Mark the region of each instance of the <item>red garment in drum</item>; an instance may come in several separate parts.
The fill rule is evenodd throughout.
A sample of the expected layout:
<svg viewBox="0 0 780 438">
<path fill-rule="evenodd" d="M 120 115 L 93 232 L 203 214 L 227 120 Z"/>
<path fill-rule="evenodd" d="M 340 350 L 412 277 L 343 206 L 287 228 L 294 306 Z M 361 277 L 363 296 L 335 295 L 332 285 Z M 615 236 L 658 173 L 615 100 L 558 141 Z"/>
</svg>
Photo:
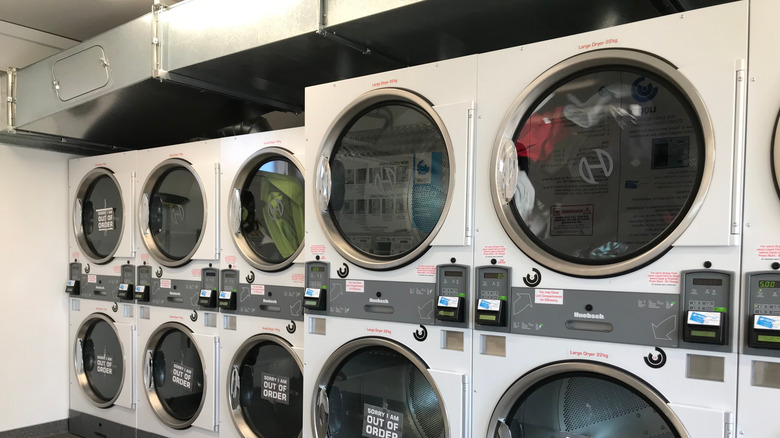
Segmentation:
<svg viewBox="0 0 780 438">
<path fill-rule="evenodd" d="M 547 159 L 555 148 L 556 143 L 566 135 L 563 116 L 563 107 L 559 107 L 551 112 L 544 114 L 532 114 L 524 125 L 516 141 L 516 149 L 519 158 L 527 158 L 534 162 Z"/>
</svg>

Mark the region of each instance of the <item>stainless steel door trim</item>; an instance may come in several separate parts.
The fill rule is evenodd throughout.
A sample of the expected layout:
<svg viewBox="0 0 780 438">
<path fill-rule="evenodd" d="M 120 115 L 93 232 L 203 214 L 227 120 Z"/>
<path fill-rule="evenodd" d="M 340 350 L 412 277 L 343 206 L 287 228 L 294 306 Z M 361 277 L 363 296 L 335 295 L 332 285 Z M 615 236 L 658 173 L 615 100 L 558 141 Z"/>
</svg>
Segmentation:
<svg viewBox="0 0 780 438">
<path fill-rule="evenodd" d="M 384 88 L 365 92 L 347 106 L 334 120 L 327 130 L 326 135 L 319 148 L 318 155 L 329 161 L 337 141 L 344 131 L 361 112 L 374 105 L 384 102 L 403 102 L 411 105 L 431 118 L 443 137 L 449 162 L 449 177 L 452 182 L 458 170 L 451 138 L 443 121 L 434 108 L 434 105 L 423 97 L 408 90 L 397 88 Z M 446 220 L 453 200 L 453 184 L 449 184 L 449 189 L 441 215 L 436 225 L 426 238 L 413 250 L 400 257 L 381 258 L 369 255 L 352 246 L 341 234 L 330 216 L 329 211 L 319 211 L 316 216 L 327 238 L 338 253 L 351 262 L 366 269 L 379 270 L 387 270 L 406 265 L 419 257 L 427 250 Z M 312 195 L 314 199 L 314 205 L 322 205 L 321 194 L 315 190 Z M 321 169 L 316 169 L 316 175 L 320 175 Z M 329 189 L 326 194 L 330 195 Z"/>
<path fill-rule="evenodd" d="M 231 186 L 231 194 L 238 193 L 239 222 L 240 224 L 241 195 L 241 191 L 246 180 L 255 167 L 262 163 L 275 158 L 281 158 L 290 162 L 298 169 L 302 176 L 305 175 L 304 165 L 292 153 L 285 149 L 277 147 L 268 147 L 260 150 L 251 156 L 240 166 L 240 170 L 236 175 Z M 241 253 L 251 266 L 266 272 L 274 272 L 283 270 L 290 266 L 303 250 L 304 246 L 304 239 L 302 239 L 298 247 L 294 253 L 283 261 L 279 263 L 270 263 L 259 256 L 254 252 L 240 230 L 236 231 L 231 229 L 231 235 L 236 245 Z M 231 208 L 229 215 L 235 215 L 232 207 L 234 202 L 231 195 L 230 202 Z M 301 203 L 305 200 L 301 198 Z M 230 222 L 233 223 L 232 216 Z"/>
<path fill-rule="evenodd" d="M 131 371 L 125 366 L 124 359 L 127 351 L 121 340 L 113 319 L 102 313 L 93 313 L 85 318 L 77 330 L 74 342 L 74 363 L 76 378 L 79 386 L 92 404 L 99 408 L 106 408 L 112 406 L 121 393 L 125 381 L 126 373 Z M 121 355 L 123 366 L 123 372 L 117 393 L 113 395 L 111 399 L 106 401 L 97 396 L 91 387 L 83 366 L 83 351 L 84 339 L 88 330 L 93 326 L 93 324 L 101 321 L 107 323 L 112 329 L 121 350 Z"/>
<path fill-rule="evenodd" d="M 83 255 L 96 264 L 103 264 L 107 263 L 113 259 L 122 242 L 122 238 L 126 221 L 124 217 L 122 218 L 121 225 L 119 232 L 120 237 L 115 246 L 107 256 L 101 257 L 93 252 L 89 247 L 83 228 L 81 213 L 83 205 L 83 200 L 92 183 L 101 177 L 108 177 L 115 186 L 119 194 L 121 204 L 123 207 L 123 215 L 127 215 L 129 210 L 126 206 L 124 194 L 122 192 L 122 188 L 115 176 L 113 171 L 104 167 L 97 167 L 86 174 L 78 184 L 74 199 L 73 231 L 78 245 Z"/>
<path fill-rule="evenodd" d="M 714 130 L 709 112 L 702 98 L 692 82 L 667 61 L 640 51 L 625 49 L 603 49 L 573 56 L 555 65 L 531 82 L 510 106 L 501 124 L 494 143 L 490 165 L 492 170 L 490 189 L 495 211 L 506 233 L 520 250 L 541 264 L 555 271 L 582 277 L 602 277 L 616 275 L 633 270 L 652 261 L 668 250 L 690 225 L 704 202 L 714 175 L 715 153 Z M 648 251 L 640 255 L 618 263 L 599 265 L 585 265 L 559 259 L 547 253 L 528 237 L 515 219 L 509 202 L 502 198 L 501 182 L 496 179 L 496 170 L 500 162 L 501 145 L 505 138 L 512 138 L 515 130 L 536 101 L 555 84 L 567 77 L 583 70 L 606 66 L 639 68 L 655 74 L 677 87 L 688 100 L 699 119 L 702 129 L 705 153 L 701 183 L 694 199 L 684 218 L 673 231 Z"/>
</svg>

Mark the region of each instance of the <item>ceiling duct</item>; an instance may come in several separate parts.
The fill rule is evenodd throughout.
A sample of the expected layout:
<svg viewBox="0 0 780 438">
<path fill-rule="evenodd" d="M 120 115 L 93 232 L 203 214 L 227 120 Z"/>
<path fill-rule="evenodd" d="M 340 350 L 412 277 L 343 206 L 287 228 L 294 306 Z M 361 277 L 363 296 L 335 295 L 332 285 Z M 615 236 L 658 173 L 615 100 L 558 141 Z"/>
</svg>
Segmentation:
<svg viewBox="0 0 780 438">
<path fill-rule="evenodd" d="M 304 87 L 414 65 L 500 49 L 650 18 L 675 11 L 716 5 L 730 0 L 480 0 L 189 0 L 167 7 L 157 4 L 151 13 L 27 67 L 10 76 L 15 92 L 15 107 L 3 96 L 2 116 L 10 127 L 0 135 L 0 142 L 70 149 L 76 153 L 94 153 L 152 147 L 220 136 L 226 127 L 247 125 L 262 116 L 269 120 L 271 129 L 277 129 L 270 114 L 303 112 Z"/>
</svg>

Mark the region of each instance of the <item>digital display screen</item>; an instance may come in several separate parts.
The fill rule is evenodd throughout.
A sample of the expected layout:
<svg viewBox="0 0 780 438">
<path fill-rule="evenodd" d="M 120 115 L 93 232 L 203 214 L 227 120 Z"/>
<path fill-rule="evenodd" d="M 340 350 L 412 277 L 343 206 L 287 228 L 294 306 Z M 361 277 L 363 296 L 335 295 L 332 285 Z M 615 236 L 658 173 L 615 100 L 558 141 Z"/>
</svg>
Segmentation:
<svg viewBox="0 0 780 438">
<path fill-rule="evenodd" d="M 758 335 L 757 339 L 759 342 L 780 343 L 780 336 L 759 335 Z"/>
<path fill-rule="evenodd" d="M 325 270 L 325 268 L 321 266 L 312 266 L 310 269 L 311 272 L 324 272 Z"/>
<path fill-rule="evenodd" d="M 455 316 L 455 312 L 449 311 L 440 311 L 439 314 L 441 316 L 449 317 L 453 317 Z"/>
<path fill-rule="evenodd" d="M 449 277 L 461 277 L 463 276 L 463 272 L 461 271 L 444 271 L 444 276 Z"/>
<path fill-rule="evenodd" d="M 716 337 L 716 332 L 712 331 L 694 330 L 692 330 L 691 333 L 692 336 L 714 338 Z"/>
<path fill-rule="evenodd" d="M 225 278 L 231 279 L 235 279 L 236 277 L 236 273 L 234 272 L 226 272 L 224 275 Z"/>
<path fill-rule="evenodd" d="M 722 279 L 718 279 L 714 278 L 715 279 L 705 278 L 694 278 L 692 282 L 693 285 L 702 286 L 722 286 Z"/>
<path fill-rule="evenodd" d="M 216 272 L 212 271 L 207 271 L 206 274 L 207 277 L 214 277 L 216 276 Z"/>
<path fill-rule="evenodd" d="M 758 282 L 758 286 L 761 288 L 774 288 L 778 287 L 777 282 L 773 280 L 764 280 Z"/>
<path fill-rule="evenodd" d="M 496 315 L 479 315 L 479 319 L 482 320 L 486 320 L 495 321 L 497 317 Z"/>
<path fill-rule="evenodd" d="M 486 273 L 484 273 L 483 276 L 484 278 L 495 279 L 503 279 L 504 277 L 504 273 L 490 272 Z"/>
</svg>

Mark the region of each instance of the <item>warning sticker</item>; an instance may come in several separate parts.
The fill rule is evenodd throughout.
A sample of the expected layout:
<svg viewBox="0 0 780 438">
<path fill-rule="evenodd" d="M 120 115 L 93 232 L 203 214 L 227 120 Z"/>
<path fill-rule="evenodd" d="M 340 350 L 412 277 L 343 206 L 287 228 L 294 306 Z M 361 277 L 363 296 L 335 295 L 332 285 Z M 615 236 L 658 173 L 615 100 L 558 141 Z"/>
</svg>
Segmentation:
<svg viewBox="0 0 780 438">
<path fill-rule="evenodd" d="M 188 367 L 182 364 L 173 363 L 172 376 L 172 382 L 182 387 L 192 391 L 192 386 L 193 368 Z"/>
<path fill-rule="evenodd" d="M 265 289 L 264 285 L 251 285 L 251 292 L 250 290 L 251 295 L 265 295 Z"/>
<path fill-rule="evenodd" d="M 757 255 L 763 260 L 774 260 L 780 258 L 780 245 L 760 245 L 757 251 Z"/>
<path fill-rule="evenodd" d="M 563 305 L 564 298 L 563 295 L 563 290 L 557 290 L 535 289 L 535 303 L 540 304 L 548 304 Z"/>
<path fill-rule="evenodd" d="M 364 292 L 364 281 L 356 280 L 347 280 L 346 283 L 346 291 L 349 292 L 357 292 L 361 293 Z"/>
<path fill-rule="evenodd" d="M 666 272 L 658 271 L 656 272 L 650 272 L 648 275 L 648 281 L 651 285 L 662 286 L 675 286 L 679 284 L 679 272 L 670 271 Z"/>
<path fill-rule="evenodd" d="M 107 375 L 113 375 L 113 357 L 109 355 L 104 352 L 102 355 L 97 355 L 96 366 L 96 372 Z"/>
<path fill-rule="evenodd" d="M 488 257 L 504 257 L 506 254 L 506 247 L 502 245 L 488 245 L 483 247 L 483 256 Z"/>
<path fill-rule="evenodd" d="M 97 217 L 98 227 L 98 231 L 114 231 L 114 208 L 104 208 L 102 209 L 97 209 L 95 210 Z"/>
<path fill-rule="evenodd" d="M 87 276 L 87 282 L 91 284 L 97 283 L 97 275 L 93 274 L 91 274 Z"/>
<path fill-rule="evenodd" d="M 286 405 L 289 404 L 289 378 L 287 377 L 269 374 L 265 373 L 261 373 L 262 375 L 263 388 L 261 398 L 273 402 L 281 403 Z"/>
<path fill-rule="evenodd" d="M 435 276 L 436 272 L 436 266 L 434 265 L 418 265 L 417 268 L 417 274 L 420 276 Z"/>
<path fill-rule="evenodd" d="M 171 288 L 171 280 L 169 279 L 161 279 L 160 282 L 160 288 Z"/>
<path fill-rule="evenodd" d="M 575 205 L 551 207 L 550 212 L 550 234 L 553 236 L 589 236 L 593 235 L 593 216 L 594 207 L 591 203 L 584 205 Z"/>
<path fill-rule="evenodd" d="M 403 426 L 403 414 L 388 409 L 375 406 L 368 404 L 364 404 L 364 416 L 362 434 L 363 437 L 372 438 L 402 438 Z"/>
</svg>

